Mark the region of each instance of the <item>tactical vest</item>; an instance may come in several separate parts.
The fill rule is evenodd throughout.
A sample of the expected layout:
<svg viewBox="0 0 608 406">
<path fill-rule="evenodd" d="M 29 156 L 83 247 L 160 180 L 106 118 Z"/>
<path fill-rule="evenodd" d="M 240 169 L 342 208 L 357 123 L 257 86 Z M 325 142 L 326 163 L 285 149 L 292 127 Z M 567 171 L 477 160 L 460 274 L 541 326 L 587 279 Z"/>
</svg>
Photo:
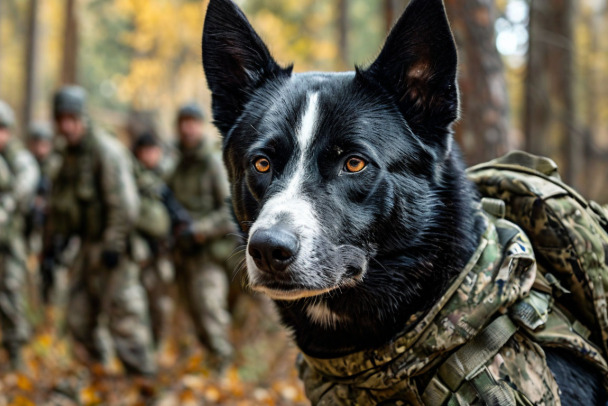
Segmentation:
<svg viewBox="0 0 608 406">
<path fill-rule="evenodd" d="M 58 153 L 53 152 L 42 161 L 38 162 L 41 176 L 51 181 L 53 180 L 59 170 L 61 166 L 61 157 Z"/>
<path fill-rule="evenodd" d="M 0 193 L 5 193 L 9 192 L 12 186 L 12 172 L 9 167 L 4 158 L 0 155 Z"/>
<path fill-rule="evenodd" d="M 100 170 L 100 163 L 94 147 L 95 141 L 93 131 L 89 131 L 77 150 L 66 148 L 63 158 L 63 163 L 57 174 L 52 192 L 51 203 L 51 213 L 56 233 L 65 237 L 80 235 L 85 239 L 100 240 L 105 216 L 102 199 L 99 193 L 101 186 L 98 174 Z"/>
<path fill-rule="evenodd" d="M 4 158 L 9 169 L 13 175 L 16 171 L 16 164 L 17 156 L 20 150 L 24 147 L 17 141 L 13 140 L 7 143 L 7 144 L 0 154 Z"/>
<path fill-rule="evenodd" d="M 17 237 L 22 235 L 25 225 L 25 220 L 23 214 L 24 208 L 22 204 L 11 196 L 9 191 L 5 199 L 5 204 L 8 205 L 4 210 L 10 213 L 3 226 L 4 230 L 2 234 L 5 236 L 5 239 L 12 240 L 12 237 Z M 19 153 L 25 148 L 17 140 L 10 140 L 0 154 L 4 161 L 5 165 L 4 171 L 8 170 L 9 173 L 3 177 L 9 176 L 11 190 L 15 185 L 15 177 L 17 173 L 17 162 Z M 17 241 L 9 241 L 9 245 L 15 245 Z M 16 250 L 23 251 L 21 247 Z"/>
<path fill-rule="evenodd" d="M 497 200 L 485 200 L 482 206 L 491 213 L 479 211 L 485 220 L 486 228 L 476 252 L 439 302 L 428 313 L 412 315 L 406 332 L 389 344 L 377 349 L 363 351 L 334 359 L 319 359 L 302 355 L 299 360 L 299 371 L 305 385 L 307 395 L 314 405 L 480 405 L 507 405 L 560 404 L 557 383 L 547 366 L 541 344 L 566 349 L 592 364 L 605 374 L 608 368 L 601 351 L 575 327 L 576 321 L 554 304 L 556 286 L 538 273 L 531 242 L 518 226 L 500 217 L 505 205 Z"/>
<path fill-rule="evenodd" d="M 140 196 L 140 210 L 136 226 L 137 231 L 143 234 L 147 237 L 158 239 L 166 238 L 170 230 L 170 219 L 168 211 L 162 200 L 161 189 L 164 185 L 162 179 L 151 170 L 146 169 L 141 165 L 136 162 L 135 178 Z"/>
<path fill-rule="evenodd" d="M 214 194 L 213 182 L 216 181 L 210 174 L 211 156 L 212 152 L 204 141 L 201 145 L 194 150 L 182 152 L 182 156 L 176 167 L 169 184 L 177 199 L 195 220 L 203 219 L 216 209 L 220 205 L 224 203 Z"/>
<path fill-rule="evenodd" d="M 51 214 L 54 232 L 65 237 L 79 235 L 84 241 L 93 242 L 101 242 L 107 229 L 108 217 L 105 201 L 108 197 L 104 195 L 104 175 L 102 161 L 102 156 L 105 148 L 123 148 L 118 142 L 94 127 L 90 126 L 81 144 L 71 149 L 67 147 L 62 156 L 62 164 L 56 176 L 51 195 Z M 124 155 L 113 157 L 124 161 L 107 164 L 114 165 L 124 164 L 124 171 L 132 171 L 131 166 L 126 164 L 124 160 L 131 159 L 129 154 L 125 151 Z M 137 215 L 133 212 L 138 209 L 139 203 L 137 195 L 137 203 L 132 206 L 124 205 L 123 210 L 128 214 L 125 218 Z M 120 177 L 120 172 L 115 175 Z M 137 190 L 132 190 L 135 195 Z M 130 228 L 128 224 L 124 226 Z"/>
</svg>

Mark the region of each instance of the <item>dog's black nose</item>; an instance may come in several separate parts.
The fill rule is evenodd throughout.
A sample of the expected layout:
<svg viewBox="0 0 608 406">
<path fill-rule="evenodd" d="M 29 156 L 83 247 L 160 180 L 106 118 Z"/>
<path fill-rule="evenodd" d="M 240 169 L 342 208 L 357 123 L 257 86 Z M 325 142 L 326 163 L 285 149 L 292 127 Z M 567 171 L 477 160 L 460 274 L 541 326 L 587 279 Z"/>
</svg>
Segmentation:
<svg viewBox="0 0 608 406">
<path fill-rule="evenodd" d="M 284 271 L 294 260 L 299 249 L 299 242 L 297 237 L 291 232 L 283 228 L 276 227 L 266 230 L 258 230 L 254 232 L 249 241 L 248 250 L 249 254 L 253 259 L 259 269 L 268 272 L 272 271 L 279 272 Z"/>
</svg>

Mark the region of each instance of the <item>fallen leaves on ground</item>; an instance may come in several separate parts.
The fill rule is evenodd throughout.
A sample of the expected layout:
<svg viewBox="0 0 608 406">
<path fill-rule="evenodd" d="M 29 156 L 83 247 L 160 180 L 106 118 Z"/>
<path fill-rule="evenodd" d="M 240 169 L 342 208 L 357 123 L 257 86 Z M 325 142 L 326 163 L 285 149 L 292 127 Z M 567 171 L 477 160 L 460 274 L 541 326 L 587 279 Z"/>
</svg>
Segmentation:
<svg viewBox="0 0 608 406">
<path fill-rule="evenodd" d="M 158 353 L 159 373 L 152 379 L 128 377 L 123 372 L 119 362 L 115 362 L 109 369 L 80 362 L 72 341 L 65 331 L 63 311 L 47 310 L 45 321 L 36 327 L 36 333 L 24 351 L 25 368 L 23 373 L 13 373 L 8 370 L 8 363 L 5 352 L 0 350 L 0 406 L 25 406 L 42 405 L 65 406 L 123 405 L 186 406 L 214 405 L 257 406 L 308 405 L 294 366 L 297 351 L 283 328 L 279 326 L 270 305 L 260 298 L 243 295 L 234 312 L 233 340 L 238 353 L 233 365 L 220 376 L 209 369 L 207 354 L 196 340 L 189 322 L 182 311 L 178 311 L 168 334 Z"/>
</svg>

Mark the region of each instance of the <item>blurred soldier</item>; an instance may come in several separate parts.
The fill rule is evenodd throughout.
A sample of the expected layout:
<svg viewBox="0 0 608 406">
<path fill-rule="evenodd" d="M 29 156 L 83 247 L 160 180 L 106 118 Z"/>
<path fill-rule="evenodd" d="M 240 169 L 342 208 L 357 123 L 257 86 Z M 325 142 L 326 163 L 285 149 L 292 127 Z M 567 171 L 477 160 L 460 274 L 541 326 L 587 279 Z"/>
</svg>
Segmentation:
<svg viewBox="0 0 608 406">
<path fill-rule="evenodd" d="M 203 133 L 204 116 L 200 107 L 192 104 L 183 107 L 178 111 L 177 122 L 181 158 L 169 183 L 177 199 L 188 211 L 193 220 L 193 224 L 180 232 L 176 243 L 175 256 L 176 275 L 181 292 L 201 343 L 211 350 L 219 370 L 231 360 L 233 350 L 228 338 L 230 316 L 227 310 L 228 280 L 223 267 L 234 246 L 225 236 L 234 230 L 228 212 L 226 201 L 228 194 L 228 188 L 222 163 L 212 152 L 211 142 Z"/>
<path fill-rule="evenodd" d="M 35 123 L 30 126 L 27 135 L 27 145 L 29 150 L 35 159 L 38 165 L 40 176 L 34 199 L 26 220 L 26 235 L 30 252 L 38 256 L 41 252 L 42 238 L 42 234 L 48 200 L 50 195 L 51 182 L 52 178 L 57 171 L 60 163 L 59 156 L 53 151 L 53 132 L 50 126 L 45 123 Z"/>
<path fill-rule="evenodd" d="M 158 155 L 160 154 L 160 158 L 151 158 L 155 160 L 159 159 L 154 164 L 153 170 L 165 181 L 170 177 L 175 167 L 177 159 L 177 151 L 172 143 L 168 143 L 164 140 L 156 136 L 155 125 L 155 118 L 156 112 L 149 110 L 142 110 L 134 109 L 129 112 L 128 121 L 126 127 L 127 132 L 131 140 L 134 141 L 145 134 L 152 135 L 155 139 L 155 144 L 153 148 L 145 148 L 146 152 Z"/>
<path fill-rule="evenodd" d="M 159 141 L 153 134 L 145 133 L 137 138 L 133 145 L 133 152 L 138 161 L 136 179 L 141 201 L 141 205 L 137 228 L 139 238 L 134 250 L 137 254 L 137 261 L 141 264 L 142 272 L 142 282 L 147 292 L 148 296 L 153 336 L 156 345 L 160 344 L 164 332 L 168 326 L 168 321 L 172 306 L 171 299 L 169 295 L 169 284 L 173 278 L 173 269 L 167 258 L 167 249 L 169 242 L 170 230 L 178 228 L 187 227 L 190 222 L 190 218 L 187 212 L 177 201 L 162 179 L 161 163 L 163 159 L 163 148 Z"/>
<path fill-rule="evenodd" d="M 3 215 L 7 217 L 1 226 L 2 230 L 0 261 L 0 322 L 2 329 L 2 340 L 4 348 L 8 351 L 12 369 L 17 369 L 22 366 L 21 349 L 29 338 L 30 328 L 25 316 L 25 287 L 27 279 L 27 273 L 25 241 L 25 216 L 31 204 L 39 179 L 39 172 L 35 161 L 29 152 L 17 141 L 11 136 L 14 125 L 14 114 L 11 108 L 4 102 L 0 100 L 0 154 L 10 172 L 12 179 L 10 192 L 3 197 Z"/>
<path fill-rule="evenodd" d="M 51 126 L 46 123 L 40 122 L 36 122 L 29 127 L 27 135 L 28 148 L 38 163 L 42 176 L 50 179 L 52 176 L 58 169 L 59 164 L 58 157 L 55 153 L 53 147 L 53 141 L 54 135 Z"/>
<path fill-rule="evenodd" d="M 49 207 L 49 219 L 45 228 L 45 243 L 44 256 L 51 260 L 42 262 L 51 264 L 57 255 L 53 238 L 66 239 L 77 235 L 81 241 L 81 247 L 74 265 L 67 318 L 68 327 L 75 339 L 83 345 L 94 360 L 107 364 L 109 356 L 106 346 L 100 340 L 100 331 L 107 328 L 111 334 L 117 353 L 127 372 L 140 375 L 153 375 L 156 369 L 148 320 L 146 295 L 139 278 L 139 270 L 133 259 L 129 248 L 139 210 L 139 199 L 134 178 L 131 154 L 117 140 L 102 132 L 86 118 L 86 93 L 81 87 L 69 86 L 61 89 L 55 94 L 53 104 L 57 133 L 62 136 L 66 143 L 61 166 L 54 180 Z"/>
<path fill-rule="evenodd" d="M 6 270 L 8 264 L 12 263 L 11 240 L 11 220 L 15 214 L 16 205 L 12 196 L 13 178 L 11 171 L 4 158 L 0 154 L 0 297 L 5 298 L 14 298 L 15 300 L 8 306 L 4 306 L 0 304 L 0 327 L 2 327 L 2 338 L 6 334 L 16 336 L 21 335 L 21 340 L 16 340 L 17 342 L 27 340 L 29 333 L 29 327 L 25 322 L 23 318 L 23 302 L 21 296 L 24 286 L 20 286 L 20 291 L 13 293 L 7 280 L 9 276 Z M 4 346 L 8 351 L 12 369 L 19 369 L 21 366 L 21 356 L 19 348 L 15 348 L 13 343 L 9 342 L 3 342 Z M 21 272 L 20 268 L 15 267 L 14 270 L 16 274 L 20 285 L 24 284 L 25 276 Z M 13 323 L 12 313 L 17 313 L 17 321 L 21 326 Z M 3 128 L 0 128 L 0 139 L 2 135 Z M 2 121 L 2 112 L 0 110 L 0 121 Z M 14 302 L 16 311 L 12 308 Z M 16 334 L 10 330 L 16 331 Z"/>
<path fill-rule="evenodd" d="M 133 150 L 134 154 L 137 159 L 145 169 L 156 173 L 160 175 L 163 173 L 160 165 L 163 159 L 163 154 L 164 154 L 162 146 L 156 136 L 150 133 L 144 133 L 137 137 L 137 138 L 133 144 Z"/>
</svg>

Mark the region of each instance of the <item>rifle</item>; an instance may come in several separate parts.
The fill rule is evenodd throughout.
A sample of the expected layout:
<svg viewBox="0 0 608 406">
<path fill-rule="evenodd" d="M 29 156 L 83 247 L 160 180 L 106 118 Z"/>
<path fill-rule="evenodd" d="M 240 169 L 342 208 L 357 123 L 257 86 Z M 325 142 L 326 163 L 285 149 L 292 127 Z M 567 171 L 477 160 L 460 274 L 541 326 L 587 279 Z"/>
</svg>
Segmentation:
<svg viewBox="0 0 608 406">
<path fill-rule="evenodd" d="M 164 184 L 160 193 L 161 199 L 167 210 L 171 221 L 171 237 L 169 244 L 173 246 L 177 246 L 184 251 L 189 252 L 192 248 L 194 240 L 191 232 L 194 221 L 187 210 L 183 206 L 175 197 L 172 190 Z"/>
<path fill-rule="evenodd" d="M 187 210 L 181 204 L 176 198 L 172 191 L 167 185 L 163 185 L 160 192 L 161 201 L 165 206 L 169 214 L 171 220 L 171 224 L 172 230 L 176 230 L 178 228 L 191 225 L 194 222 Z"/>
<path fill-rule="evenodd" d="M 46 305 L 50 303 L 51 293 L 55 284 L 55 269 L 58 263 L 60 263 L 59 259 L 67 244 L 67 240 L 62 236 L 54 236 L 49 244 L 45 248 L 40 264 L 39 270 L 41 279 L 41 294 L 43 302 Z"/>
<path fill-rule="evenodd" d="M 50 195 L 51 187 L 50 181 L 47 176 L 42 176 L 37 187 L 37 191 L 29 211 L 26 217 L 25 236 L 30 237 L 36 230 L 43 230 L 47 214 L 47 203 Z"/>
</svg>

